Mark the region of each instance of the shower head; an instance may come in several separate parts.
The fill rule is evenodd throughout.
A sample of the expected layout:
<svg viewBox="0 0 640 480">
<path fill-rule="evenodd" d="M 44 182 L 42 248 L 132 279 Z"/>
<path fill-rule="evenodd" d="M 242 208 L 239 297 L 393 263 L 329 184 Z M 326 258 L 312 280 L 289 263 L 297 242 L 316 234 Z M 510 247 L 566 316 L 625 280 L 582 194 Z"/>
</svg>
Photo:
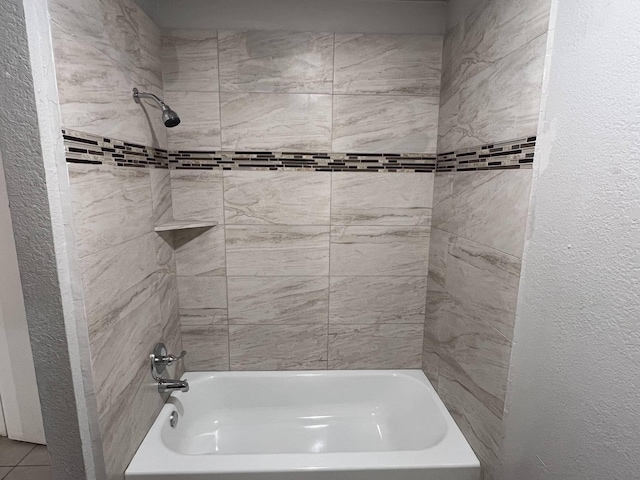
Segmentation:
<svg viewBox="0 0 640 480">
<path fill-rule="evenodd" d="M 164 125 L 169 128 L 177 126 L 181 121 L 177 113 L 173 110 L 158 97 L 156 95 L 149 93 L 139 92 L 137 88 L 133 88 L 133 98 L 136 103 L 140 103 L 140 98 L 148 98 L 153 100 L 161 107 L 162 111 L 162 117 Z"/>
<path fill-rule="evenodd" d="M 169 128 L 177 126 L 181 121 L 177 113 L 170 108 L 166 105 L 164 105 L 163 108 L 162 118 L 165 126 Z"/>
</svg>

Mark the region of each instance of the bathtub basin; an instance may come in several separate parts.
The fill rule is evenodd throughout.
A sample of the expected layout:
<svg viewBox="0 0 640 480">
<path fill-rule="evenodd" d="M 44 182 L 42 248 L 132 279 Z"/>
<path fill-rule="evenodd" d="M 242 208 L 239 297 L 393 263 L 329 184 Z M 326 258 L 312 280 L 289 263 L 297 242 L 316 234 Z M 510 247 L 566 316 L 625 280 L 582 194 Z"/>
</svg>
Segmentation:
<svg viewBox="0 0 640 480">
<path fill-rule="evenodd" d="M 125 479 L 167 480 L 477 480 L 481 477 L 479 461 L 421 370 L 395 371 L 225 372 L 192 372 L 184 375 L 191 387 L 189 392 L 172 394 L 149 431 L 126 472 Z M 170 415 L 177 411 L 178 421 L 175 427 L 170 426 Z"/>
</svg>

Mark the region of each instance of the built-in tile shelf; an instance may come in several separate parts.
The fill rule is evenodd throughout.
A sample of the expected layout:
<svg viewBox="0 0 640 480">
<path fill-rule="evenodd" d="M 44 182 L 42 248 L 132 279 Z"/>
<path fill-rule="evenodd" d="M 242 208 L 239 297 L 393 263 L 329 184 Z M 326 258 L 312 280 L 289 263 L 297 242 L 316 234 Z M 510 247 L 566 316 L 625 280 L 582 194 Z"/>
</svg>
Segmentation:
<svg viewBox="0 0 640 480">
<path fill-rule="evenodd" d="M 163 232 L 179 230 L 202 228 L 214 227 L 218 225 L 218 222 L 212 221 L 184 220 L 172 220 L 172 221 L 159 225 L 155 226 L 154 229 L 157 232 Z"/>
</svg>

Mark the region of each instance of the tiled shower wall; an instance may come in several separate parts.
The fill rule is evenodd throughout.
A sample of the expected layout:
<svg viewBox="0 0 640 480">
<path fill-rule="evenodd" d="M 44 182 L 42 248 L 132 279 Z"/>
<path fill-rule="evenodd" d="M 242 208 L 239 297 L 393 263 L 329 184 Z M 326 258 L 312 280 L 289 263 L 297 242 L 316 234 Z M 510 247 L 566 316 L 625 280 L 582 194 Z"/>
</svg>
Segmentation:
<svg viewBox="0 0 640 480">
<path fill-rule="evenodd" d="M 433 173 L 379 173 L 188 170 L 171 170 L 171 184 L 175 219 L 204 219 L 220 222 L 218 227 L 175 234 L 183 346 L 187 349 L 186 368 L 192 370 L 248 370 L 374 368 L 420 368 L 428 267 Z"/>
<path fill-rule="evenodd" d="M 344 34 L 297 32 L 172 30 L 163 32 L 162 60 L 164 88 L 167 101 L 182 117 L 183 125 L 168 131 L 169 150 L 278 150 L 323 152 L 436 153 L 442 37 L 425 35 Z"/>
<path fill-rule="evenodd" d="M 537 130 L 547 32 L 549 20 L 550 0 L 517 1 L 513 0 L 479 0 L 469 15 L 456 19 L 448 19 L 451 26 L 445 34 L 443 57 L 442 86 L 440 98 L 440 116 L 438 132 L 438 154 L 459 149 L 535 135 Z M 471 0 L 451 0 L 451 3 L 469 2 Z"/>
<path fill-rule="evenodd" d="M 125 469 L 166 399 L 150 380 L 148 356 L 156 342 L 163 341 L 174 352 L 181 350 L 174 249 L 153 231 L 155 223 L 171 217 L 169 174 L 167 170 L 121 168 L 114 165 L 68 163 L 73 212 L 73 235 L 81 269 L 81 279 L 75 293 L 77 305 L 86 313 L 93 379 L 108 480 L 122 480 Z M 160 32 L 153 22 L 129 0 L 49 0 L 57 79 L 63 126 L 87 133 L 166 148 L 166 131 L 156 107 L 136 105 L 131 98 L 131 89 L 135 86 L 161 95 Z"/>
<path fill-rule="evenodd" d="M 423 368 L 481 461 L 485 479 L 492 479 L 500 461 L 502 426 L 522 256 L 532 176 L 532 170 L 520 168 L 533 160 L 533 144 L 537 131 L 550 5 L 549 0 L 523 2 L 508 0 L 483 0 L 471 8 L 461 9 L 469 13 L 458 19 L 449 19 L 450 27 L 445 35 L 438 148 L 438 172 L 435 177 L 433 215 L 423 356 Z M 513 170 L 488 171 L 493 162 L 501 159 Z M 451 4 L 465 2 L 470 0 L 451 0 Z M 445 168 L 458 171 L 444 173 Z"/>
</svg>

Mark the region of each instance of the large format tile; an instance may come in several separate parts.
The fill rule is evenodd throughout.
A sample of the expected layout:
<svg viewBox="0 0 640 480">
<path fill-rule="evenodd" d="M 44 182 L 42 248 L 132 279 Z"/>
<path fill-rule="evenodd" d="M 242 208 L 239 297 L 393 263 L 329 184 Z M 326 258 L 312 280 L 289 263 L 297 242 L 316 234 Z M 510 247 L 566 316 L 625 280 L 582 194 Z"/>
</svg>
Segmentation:
<svg viewBox="0 0 640 480">
<path fill-rule="evenodd" d="M 333 34 L 327 33 L 270 31 L 227 31 L 221 30 L 218 34 L 219 38 L 221 91 L 309 93 L 332 93 L 333 61 Z"/>
<path fill-rule="evenodd" d="M 220 117 L 219 94 L 215 92 L 184 92 L 170 91 L 165 93 L 165 100 L 180 117 L 181 122 L 178 126 L 167 129 L 168 150 L 220 150 L 220 134 L 221 124 Z"/>
<path fill-rule="evenodd" d="M 523 251 L 532 175 L 531 170 L 512 171 L 459 172 L 437 180 L 438 183 L 450 181 L 454 182 L 451 187 L 437 191 L 438 203 L 434 208 L 432 227 L 447 231 L 520 258 Z"/>
<path fill-rule="evenodd" d="M 140 236 L 153 230 L 153 221 L 150 174 L 148 169 L 121 168 L 103 165 L 68 164 L 74 220 L 74 229 L 78 254 L 81 258 Z"/>
<path fill-rule="evenodd" d="M 18 466 L 11 471 L 5 478 L 5 480 L 51 480 L 51 470 L 49 466 Z"/>
<path fill-rule="evenodd" d="M 210 92 L 218 90 L 218 50 L 216 30 L 190 30 L 164 30 L 162 37 L 162 70 L 163 86 L 165 92 L 173 91 Z"/>
<path fill-rule="evenodd" d="M 383 276 L 427 276 L 428 272 L 427 268 L 429 251 L 429 227 L 408 227 L 352 226 L 350 227 L 332 227 L 331 234 L 331 275 L 344 276 L 360 276 L 364 275 Z"/>
<path fill-rule="evenodd" d="M 431 211 L 434 175 L 421 173 L 391 175 L 384 173 L 375 173 L 364 175 L 360 173 L 337 172 L 332 174 L 331 199 L 331 225 L 412 225 L 429 226 L 431 221 Z"/>
<path fill-rule="evenodd" d="M 228 277 L 229 303 L 229 324 L 326 324 L 329 298 L 328 277 Z"/>
<path fill-rule="evenodd" d="M 192 276 L 182 277 L 178 277 L 178 291 L 180 302 L 180 310 L 187 309 L 227 309 L 227 292 L 226 277 L 222 276 Z"/>
<path fill-rule="evenodd" d="M 231 370 L 287 370 L 310 369 L 327 369 L 327 325 L 314 326 L 310 325 L 230 325 L 230 346 Z"/>
<path fill-rule="evenodd" d="M 224 223 L 223 202 L 223 185 L 222 172 L 218 170 L 179 170 L 171 169 L 171 193 L 173 204 L 173 214 L 175 220 L 183 220 L 216 221 L 220 224 Z"/>
<path fill-rule="evenodd" d="M 173 220 L 173 205 L 171 193 L 171 187 L 170 170 L 154 168 L 149 171 L 151 186 L 152 203 L 153 213 L 153 222 L 155 226 Z"/>
<path fill-rule="evenodd" d="M 508 338 L 512 339 L 521 267 L 520 259 L 457 236 L 449 248 L 446 266 L 446 284 L 447 292 L 460 303 L 483 319 L 490 325 Z"/>
<path fill-rule="evenodd" d="M 203 275 L 212 276 L 225 275 L 226 271 L 225 258 L 225 232 L 222 226 L 210 228 L 201 228 L 178 231 L 174 232 L 174 238 L 176 250 L 176 268 L 178 276 L 186 276 Z"/>
<path fill-rule="evenodd" d="M 431 291 L 437 287 L 443 290 L 446 286 L 446 281 L 447 273 L 446 269 L 448 256 L 450 247 L 453 243 L 455 236 L 449 233 L 433 227 L 430 232 L 430 243 L 428 269 L 428 280 L 429 278 L 428 290 Z"/>
<path fill-rule="evenodd" d="M 229 370 L 229 344 L 228 327 L 225 325 L 183 325 L 181 331 L 183 347 L 187 352 L 184 362 L 187 371 L 206 371 Z"/>
<path fill-rule="evenodd" d="M 443 143 L 453 144 L 456 148 L 464 148 L 499 141 L 535 135 L 537 130 L 546 44 L 546 35 L 542 35 L 505 57 L 497 61 L 493 65 L 462 81 L 459 93 L 459 102 L 455 125 L 451 126 L 446 136 L 450 138 Z"/>
<path fill-rule="evenodd" d="M 330 280 L 330 301 L 329 320 L 330 324 L 378 324 L 382 323 L 423 324 L 424 322 L 427 287 L 427 279 L 423 277 L 338 277 L 332 276 Z"/>
<path fill-rule="evenodd" d="M 493 479 L 502 442 L 502 416 L 498 417 L 483 405 L 460 379 L 460 374 L 446 365 L 440 367 L 438 383 L 438 393 L 462 432 L 479 459 L 483 468 L 484 478 Z"/>
<path fill-rule="evenodd" d="M 145 366 L 137 372 L 137 376 L 124 392 L 111 400 L 113 407 L 104 412 L 100 419 L 100 428 L 108 478 L 121 479 L 122 475 L 165 402 L 169 395 L 159 395 L 157 387 L 157 383 L 152 380 L 149 369 L 147 351 Z"/>
<path fill-rule="evenodd" d="M 383 94 L 439 96 L 442 49 L 442 36 L 420 35 L 359 34 L 336 34 L 335 43 L 335 83 L 334 92 L 338 94 Z"/>
<path fill-rule="evenodd" d="M 136 8 L 127 1 L 107 2 L 89 0 L 85 2 L 59 1 L 52 10 L 52 35 L 56 66 L 56 75 L 61 108 L 62 123 L 66 128 L 136 143 L 164 148 L 166 144 L 166 130 L 162 124 L 158 107 L 145 102 L 141 106 L 132 101 L 131 90 L 134 85 L 142 91 L 149 91 L 161 96 L 160 63 L 151 43 L 160 41 L 149 37 L 159 33 L 147 29 L 148 22 L 141 26 Z"/>
<path fill-rule="evenodd" d="M 332 104 L 331 95 L 311 94 L 230 93 L 229 93 L 222 93 L 221 98 L 222 132 L 222 148 L 228 150 L 282 150 L 329 151 L 331 147 L 331 118 Z"/>
<path fill-rule="evenodd" d="M 92 357 L 92 368 L 97 397 L 98 411 L 101 418 L 106 418 L 117 406 L 122 399 L 130 400 L 130 395 L 136 390 L 131 388 L 141 371 L 148 370 L 149 355 L 156 343 L 164 340 L 159 331 L 155 327 L 159 327 L 159 295 L 152 295 L 127 315 L 119 318 L 102 331 L 96 332 L 90 332 L 90 342 Z"/>
<path fill-rule="evenodd" d="M 317 226 L 285 226 L 273 225 L 245 226 L 233 225 L 226 227 L 227 265 L 229 276 L 289 276 L 293 275 L 308 276 L 327 275 L 329 271 L 329 227 Z"/>
<path fill-rule="evenodd" d="M 465 373 L 465 385 L 476 394 L 481 402 L 496 415 L 501 416 L 504 408 L 511 350 L 511 342 L 466 306 L 452 297 L 446 292 L 436 288 L 428 293 L 424 338 L 424 351 L 438 356 L 440 360 L 439 366 L 446 365 Z"/>
<path fill-rule="evenodd" d="M 128 314 L 152 295 L 156 290 L 163 276 L 171 273 L 171 258 L 158 255 L 164 248 L 156 233 L 149 233 L 88 256 L 81 259 L 82 276 L 85 295 L 85 306 L 90 336 L 108 330 L 111 322 Z"/>
<path fill-rule="evenodd" d="M 437 147 L 438 97 L 393 96 L 352 95 L 335 95 L 333 102 L 333 138 L 332 145 L 333 151 L 341 152 L 398 153 L 434 153 Z"/>
<path fill-rule="evenodd" d="M 277 224 L 300 225 L 329 225 L 331 173 L 316 172 L 312 174 L 308 172 L 228 171 L 224 173 L 224 198 L 226 224 Z"/>
<path fill-rule="evenodd" d="M 20 463 L 21 466 L 44 466 L 49 465 L 49 457 L 47 447 L 46 445 L 37 445 Z"/>
<path fill-rule="evenodd" d="M 8 466 L 12 467 L 19 464 L 34 448 L 34 444 L 16 441 L 5 437 L 0 437 L 0 466 Z"/>
<path fill-rule="evenodd" d="M 421 360 L 423 325 L 413 325 L 401 324 L 395 325 L 384 324 L 380 325 L 329 325 L 329 369 L 383 369 L 406 368 L 420 368 Z"/>
</svg>

